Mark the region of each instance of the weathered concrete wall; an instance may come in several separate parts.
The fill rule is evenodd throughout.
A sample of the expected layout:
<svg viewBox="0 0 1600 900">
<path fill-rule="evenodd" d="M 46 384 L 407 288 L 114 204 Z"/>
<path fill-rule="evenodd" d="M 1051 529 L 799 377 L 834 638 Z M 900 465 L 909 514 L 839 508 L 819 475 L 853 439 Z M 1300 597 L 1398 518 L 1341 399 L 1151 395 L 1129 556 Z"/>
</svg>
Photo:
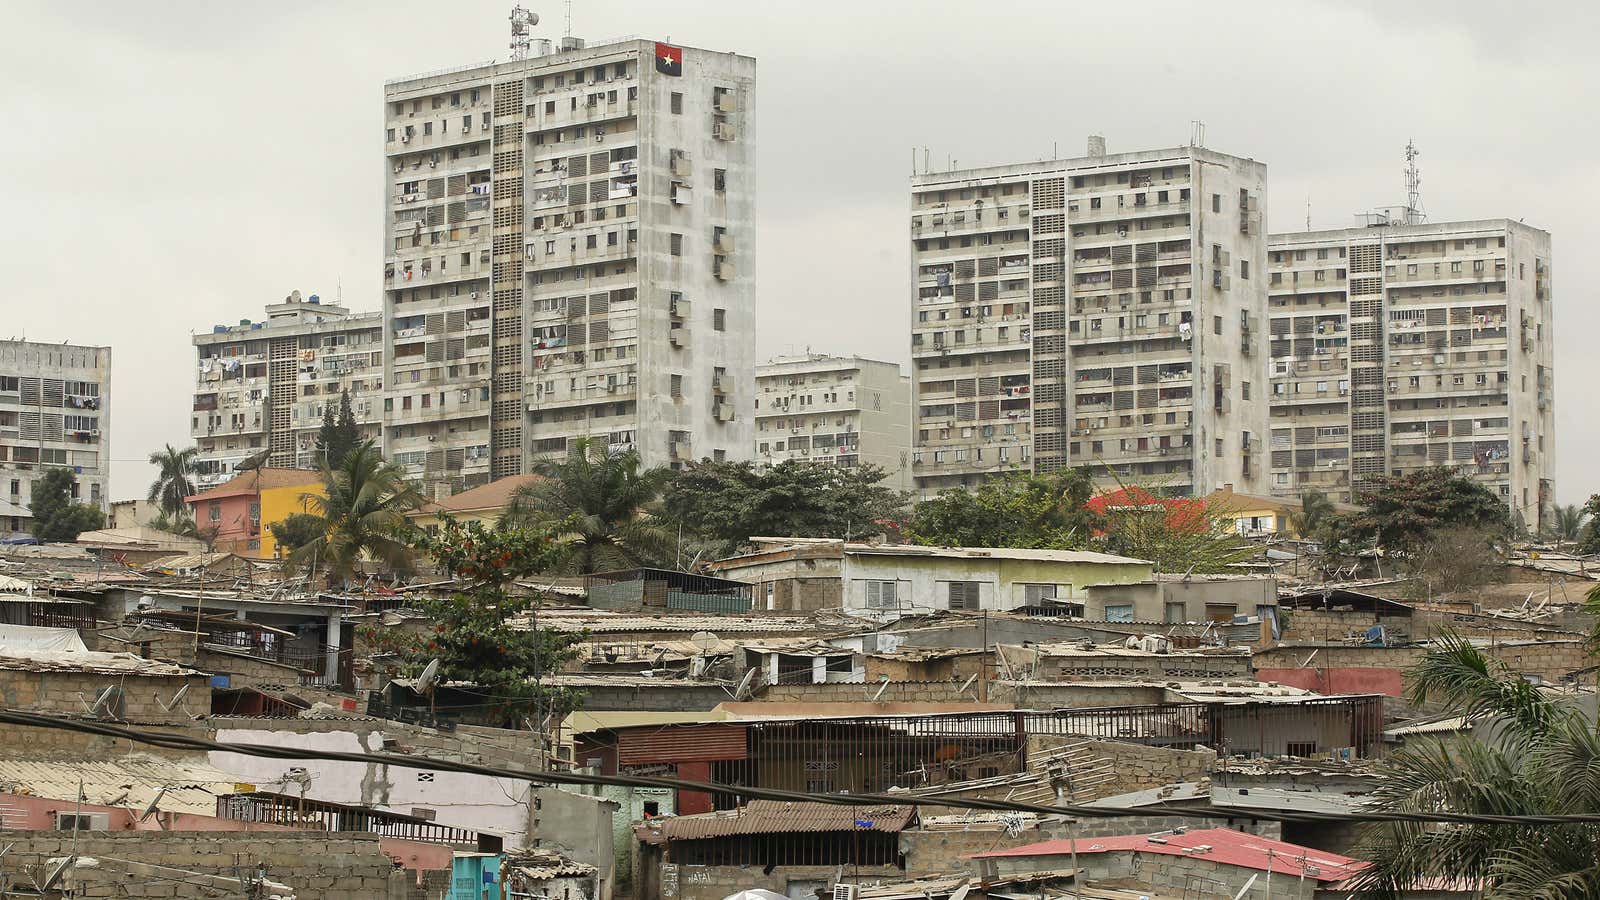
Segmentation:
<svg viewBox="0 0 1600 900">
<path fill-rule="evenodd" d="M 1398 698 L 1404 696 L 1403 677 L 1400 669 L 1377 667 L 1360 667 L 1328 668 L 1311 667 L 1307 668 L 1257 668 L 1256 676 L 1260 681 L 1277 683 L 1325 694 L 1380 694 Z"/>
<path fill-rule="evenodd" d="M 1252 658 L 1258 673 L 1269 670 L 1314 668 L 1329 669 L 1368 669 L 1385 668 L 1402 670 L 1413 665 L 1425 655 L 1426 649 L 1418 646 L 1383 647 L 1308 645 L 1285 645 L 1256 650 Z M 1505 662 L 1515 673 L 1537 676 L 1548 682 L 1559 682 L 1562 677 L 1597 663 L 1580 639 L 1496 642 L 1480 647 L 1488 656 Z"/>
<path fill-rule="evenodd" d="M 662 866 L 660 895 L 663 900 L 720 900 L 739 891 L 749 889 L 763 889 L 786 895 L 795 882 L 816 883 L 821 886 L 832 887 L 841 872 L 839 866 L 790 866 L 778 867 L 769 872 L 753 867 L 725 866 L 693 866 L 668 863 Z M 862 884 L 903 880 L 903 873 L 897 868 L 885 866 L 863 866 L 858 869 Z M 856 868 L 846 868 L 845 872 L 851 879 L 857 876 Z"/>
<path fill-rule="evenodd" d="M 657 687 L 624 685 L 612 686 L 584 686 L 581 690 L 583 694 L 582 709 L 590 711 L 670 711 L 709 710 L 731 698 L 729 692 L 716 685 L 707 685 L 694 687 L 676 686 L 667 683 Z"/>
<path fill-rule="evenodd" d="M 546 849 L 557 850 L 575 861 L 596 866 L 600 900 L 611 897 L 615 884 L 616 853 L 614 843 L 614 821 L 621 805 L 609 799 L 551 788 L 533 788 L 529 827 L 530 844 Z"/>
<path fill-rule="evenodd" d="M 211 764 L 268 790 L 298 791 L 297 783 L 286 780 L 290 767 L 305 768 L 310 776 L 308 798 L 377 808 L 412 815 L 420 808 L 434 810 L 436 823 L 503 835 L 508 850 L 528 846 L 530 787 L 524 781 L 428 769 L 427 758 L 434 754 L 473 753 L 470 739 L 453 738 L 452 751 L 436 746 L 425 752 L 417 748 L 423 737 L 417 732 L 391 728 L 389 723 L 316 722 L 343 727 L 336 730 L 296 732 L 283 728 L 218 728 L 216 740 L 224 742 L 259 743 L 285 747 L 348 752 L 404 752 L 407 748 L 419 758 L 420 768 L 319 759 L 281 760 L 215 751 L 209 755 Z"/>
<path fill-rule="evenodd" d="M 1187 897 L 1233 897 L 1261 900 L 1268 897 L 1290 900 L 1314 900 L 1318 883 L 1314 880 L 1275 875 L 1269 890 L 1264 877 L 1257 877 L 1247 892 L 1243 887 L 1258 873 L 1257 869 L 1221 864 L 1203 858 L 1149 853 L 1116 852 L 1112 853 L 1079 853 L 1076 863 L 1085 870 L 1087 879 L 1134 878 L 1164 895 Z M 976 861 L 980 867 L 1001 875 L 1069 867 L 1072 861 L 1069 854 L 1044 857 L 996 858 Z"/>
<path fill-rule="evenodd" d="M 1068 837 L 1071 830 L 1065 822 L 1036 823 L 1014 835 L 995 824 L 983 823 L 966 826 L 919 828 L 902 832 L 899 841 L 908 879 L 926 876 L 962 872 L 969 868 L 971 854 L 1021 846 L 1032 843 Z"/>
<path fill-rule="evenodd" d="M 1195 781 L 1208 776 L 1216 762 L 1216 753 L 1206 747 L 1190 751 L 1169 749 L 1115 741 L 1090 740 L 1071 736 L 1030 735 L 1028 739 L 1028 751 L 1031 768 L 1037 755 L 1075 744 L 1085 743 L 1088 754 L 1111 763 L 1106 769 L 1114 777 L 1093 785 L 1076 796 L 1080 802 L 1163 786 L 1180 781 Z"/>
<path fill-rule="evenodd" d="M 99 866 L 75 868 L 62 884 L 80 898 L 168 898 L 208 896 L 203 886 L 195 881 L 174 881 L 140 869 L 138 863 L 232 878 L 244 869 L 265 865 L 268 879 L 289 885 L 302 900 L 413 900 L 408 886 L 417 883 L 417 873 L 398 869 L 381 850 L 377 837 L 331 836 L 323 832 L 266 834 L 229 833 L 215 836 L 193 832 L 79 832 L 75 838 L 71 833 L 0 831 L 0 843 L 8 847 L 4 876 L 13 889 L 30 884 L 29 873 L 41 879 L 49 860 L 73 854 L 98 860 Z"/>
</svg>

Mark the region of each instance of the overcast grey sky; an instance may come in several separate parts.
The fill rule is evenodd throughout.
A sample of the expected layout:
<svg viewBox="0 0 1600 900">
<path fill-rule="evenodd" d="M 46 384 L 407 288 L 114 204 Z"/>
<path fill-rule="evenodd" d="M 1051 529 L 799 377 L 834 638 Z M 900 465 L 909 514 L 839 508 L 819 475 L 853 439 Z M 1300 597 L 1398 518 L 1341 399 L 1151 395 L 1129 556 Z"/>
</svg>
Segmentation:
<svg viewBox="0 0 1600 900">
<path fill-rule="evenodd" d="M 1574 503 L 1600 490 L 1600 426 L 1590 392 L 1600 368 L 1591 286 L 1600 278 L 1600 165 L 1596 164 L 1600 14 L 1589 2 L 1293 2 L 779 2 L 574 0 L 573 34 L 590 38 L 634 34 L 757 57 L 759 166 L 758 351 L 764 355 L 806 348 L 907 361 L 907 183 L 913 146 L 967 166 L 1080 153 L 1087 133 L 1106 134 L 1112 152 L 1184 144 L 1193 118 L 1206 122 L 1208 146 L 1269 164 L 1269 228 L 1281 231 L 1313 226 L 1346 227 L 1356 210 L 1403 201 L 1403 146 L 1414 137 L 1421 151 L 1424 203 L 1433 221 L 1510 216 L 1553 231 L 1555 243 L 1558 500 Z M 505 56 L 507 1 L 62 3 L 10 0 L 0 10 L 0 253 L 5 336 L 113 346 L 113 498 L 141 495 L 151 473 L 141 458 L 164 443 L 188 444 L 193 330 L 261 314 L 263 305 L 299 288 L 365 311 L 380 308 L 382 169 L 381 86 L 386 78 Z M 532 0 L 542 37 L 561 34 L 564 4 Z"/>
</svg>

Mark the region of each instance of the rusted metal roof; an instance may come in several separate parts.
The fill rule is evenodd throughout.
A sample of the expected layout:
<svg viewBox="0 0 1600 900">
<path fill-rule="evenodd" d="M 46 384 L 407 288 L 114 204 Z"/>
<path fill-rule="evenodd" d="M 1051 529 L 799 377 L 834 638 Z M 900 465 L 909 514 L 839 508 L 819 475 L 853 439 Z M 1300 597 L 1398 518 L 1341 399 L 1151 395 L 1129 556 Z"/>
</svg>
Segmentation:
<svg viewBox="0 0 1600 900">
<path fill-rule="evenodd" d="M 143 677 L 167 677 L 200 675 L 205 673 L 181 666 L 142 658 L 132 653 L 95 651 L 40 650 L 16 646 L 0 647 L 0 670 L 39 672 L 66 672 Z"/>
<path fill-rule="evenodd" d="M 667 726 L 656 728 L 634 728 L 617 732 L 618 763 L 622 765 L 648 764 L 670 762 L 738 760 L 747 758 L 747 729 L 742 725 L 701 724 L 687 727 Z"/>
<path fill-rule="evenodd" d="M 769 801 L 758 800 L 734 811 L 668 818 L 661 822 L 661 832 L 669 841 L 696 840 L 742 835 L 818 832 L 875 831 L 897 833 L 908 827 L 915 816 L 915 808 L 910 806 L 853 807 L 822 803 Z"/>
</svg>

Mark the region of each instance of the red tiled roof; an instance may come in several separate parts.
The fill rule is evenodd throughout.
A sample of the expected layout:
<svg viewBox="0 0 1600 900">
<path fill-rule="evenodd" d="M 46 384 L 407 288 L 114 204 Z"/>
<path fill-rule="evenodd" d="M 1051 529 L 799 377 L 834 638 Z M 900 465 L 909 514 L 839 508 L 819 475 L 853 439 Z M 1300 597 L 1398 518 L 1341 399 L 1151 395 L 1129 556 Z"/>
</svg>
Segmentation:
<svg viewBox="0 0 1600 900">
<path fill-rule="evenodd" d="M 661 833 L 669 840 L 695 840 L 738 835 L 771 834 L 806 832 L 849 832 L 859 830 L 897 833 L 905 829 L 915 814 L 912 806 L 855 807 L 815 802 L 791 802 L 756 800 L 736 811 L 675 817 L 662 820 Z"/>
<path fill-rule="evenodd" d="M 282 468 L 261 468 L 242 473 L 226 482 L 208 490 L 185 498 L 186 502 L 190 503 L 256 494 L 265 489 L 315 484 L 321 483 L 321 473 L 315 470 Z"/>
<path fill-rule="evenodd" d="M 1321 882 L 1339 881 L 1350 877 L 1369 864 L 1353 858 L 1224 828 L 1194 830 L 1182 834 L 1166 833 L 1087 838 L 1076 840 L 1076 855 L 1132 851 L 1202 859 L 1212 862 L 1263 871 L 1270 869 L 1271 873 L 1311 878 Z M 1003 850 L 974 854 L 972 858 L 1066 856 L 1074 853 L 1073 841 L 1053 840 Z"/>
</svg>

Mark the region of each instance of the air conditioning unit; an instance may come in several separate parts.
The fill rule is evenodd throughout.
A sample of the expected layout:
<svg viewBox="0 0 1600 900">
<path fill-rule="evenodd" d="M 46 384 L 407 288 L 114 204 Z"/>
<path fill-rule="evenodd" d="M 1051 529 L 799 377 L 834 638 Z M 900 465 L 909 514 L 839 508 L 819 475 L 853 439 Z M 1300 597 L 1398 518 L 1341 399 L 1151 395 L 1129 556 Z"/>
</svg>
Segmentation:
<svg viewBox="0 0 1600 900">
<path fill-rule="evenodd" d="M 409 143 L 410 135 L 402 134 L 399 141 L 403 144 Z"/>
<path fill-rule="evenodd" d="M 859 887 L 854 884 L 842 883 L 838 883 L 833 888 L 831 900 L 857 900 Z"/>
<path fill-rule="evenodd" d="M 719 122 L 714 124 L 713 129 L 713 134 L 714 138 L 724 141 L 734 141 L 737 137 L 737 128 L 732 122 Z"/>
<path fill-rule="evenodd" d="M 669 338 L 671 345 L 678 348 L 686 347 L 688 342 L 687 330 L 682 328 L 671 330 Z"/>
<path fill-rule="evenodd" d="M 471 291 L 469 295 L 469 299 L 475 300 L 479 298 L 479 291 Z"/>
</svg>

